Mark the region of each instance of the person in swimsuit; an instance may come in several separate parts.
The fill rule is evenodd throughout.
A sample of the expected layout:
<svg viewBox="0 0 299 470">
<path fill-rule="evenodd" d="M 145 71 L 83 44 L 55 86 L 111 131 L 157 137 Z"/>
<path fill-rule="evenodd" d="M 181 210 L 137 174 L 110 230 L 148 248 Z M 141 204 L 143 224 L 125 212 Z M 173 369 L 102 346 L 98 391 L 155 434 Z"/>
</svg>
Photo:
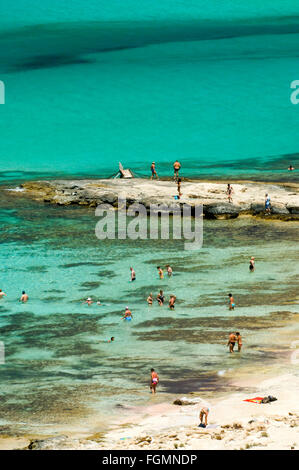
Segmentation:
<svg viewBox="0 0 299 470">
<path fill-rule="evenodd" d="M 0 288 L 0 299 L 1 299 L 5 296 L 7 296 Z"/>
<path fill-rule="evenodd" d="M 159 377 L 158 375 L 152 367 L 151 371 L 150 388 L 150 389 L 153 395 L 154 394 L 156 393 L 156 388 L 159 382 Z"/>
<path fill-rule="evenodd" d="M 158 267 L 157 268 L 160 279 L 163 279 L 164 277 L 163 271 L 161 267 L 160 266 Z"/>
<path fill-rule="evenodd" d="M 149 306 L 152 306 L 153 302 L 153 297 L 151 292 L 147 299 L 147 302 Z"/>
<path fill-rule="evenodd" d="M 136 274 L 133 268 L 134 267 L 130 267 L 131 275 L 131 282 L 135 281 L 136 279 Z"/>
<path fill-rule="evenodd" d="M 168 276 L 171 277 L 173 272 L 172 268 L 168 265 L 166 265 Z"/>
<path fill-rule="evenodd" d="M 234 191 L 233 190 L 232 186 L 229 184 L 228 183 L 227 188 L 228 202 L 230 203 L 234 202 L 232 200 L 232 195 Z"/>
<path fill-rule="evenodd" d="M 242 344 L 242 338 L 239 332 L 236 332 L 235 334 L 237 339 L 238 345 L 238 352 L 241 352 Z"/>
<path fill-rule="evenodd" d="M 113 342 L 115 338 L 113 337 L 111 337 L 111 339 L 107 341 L 108 343 Z"/>
<path fill-rule="evenodd" d="M 205 427 L 207 426 L 207 422 L 208 416 L 210 410 L 207 406 L 203 406 L 200 411 L 199 417 L 200 419 L 200 423 L 199 427 Z M 203 420 L 205 420 L 204 424 L 203 421 Z"/>
<path fill-rule="evenodd" d="M 19 300 L 20 302 L 25 303 L 27 302 L 29 298 L 27 294 L 26 295 L 25 291 L 22 291 L 22 295 L 20 299 Z"/>
<path fill-rule="evenodd" d="M 291 164 L 288 169 L 289 171 L 293 171 L 294 169 L 294 168 Z"/>
<path fill-rule="evenodd" d="M 181 190 L 181 178 L 178 178 L 177 181 L 178 199 L 179 197 L 179 200 L 182 195 Z"/>
<path fill-rule="evenodd" d="M 122 318 L 122 320 L 131 321 L 133 317 L 132 312 L 130 311 L 128 306 L 127 306 L 124 314 Z"/>
<path fill-rule="evenodd" d="M 173 165 L 174 171 L 174 179 L 178 179 L 179 177 L 179 171 L 181 167 L 180 161 L 176 160 Z"/>
<path fill-rule="evenodd" d="M 229 346 L 229 352 L 231 353 L 235 352 L 234 351 L 235 342 L 237 341 L 237 338 L 235 334 L 233 333 L 232 332 L 229 336 L 229 340 L 228 341 L 227 346 Z"/>
<path fill-rule="evenodd" d="M 253 272 L 255 269 L 255 259 L 256 258 L 252 257 L 251 256 L 249 268 L 250 272 Z"/>
<path fill-rule="evenodd" d="M 175 306 L 176 297 L 175 295 L 171 295 L 169 301 L 169 308 L 172 310 L 174 310 Z"/>
<path fill-rule="evenodd" d="M 86 304 L 84 303 L 88 304 L 89 307 L 93 302 L 91 298 L 89 298 L 91 297 L 87 298 L 85 302 L 82 303 Z"/>
<path fill-rule="evenodd" d="M 165 299 L 163 292 L 163 290 L 160 290 L 160 292 L 157 297 L 157 300 L 159 304 L 159 306 L 163 306 Z"/>
<path fill-rule="evenodd" d="M 229 310 L 234 310 L 235 306 L 235 302 L 233 297 L 231 293 L 229 295 L 228 293 L 229 301 Z"/>
<path fill-rule="evenodd" d="M 155 162 L 152 162 L 151 169 L 151 174 L 152 172 L 151 179 L 151 180 L 155 177 L 157 178 L 155 179 L 159 179 L 155 168 Z"/>
<path fill-rule="evenodd" d="M 265 209 L 266 213 L 270 213 L 271 211 L 271 207 L 270 196 L 267 194 L 265 194 Z"/>
</svg>

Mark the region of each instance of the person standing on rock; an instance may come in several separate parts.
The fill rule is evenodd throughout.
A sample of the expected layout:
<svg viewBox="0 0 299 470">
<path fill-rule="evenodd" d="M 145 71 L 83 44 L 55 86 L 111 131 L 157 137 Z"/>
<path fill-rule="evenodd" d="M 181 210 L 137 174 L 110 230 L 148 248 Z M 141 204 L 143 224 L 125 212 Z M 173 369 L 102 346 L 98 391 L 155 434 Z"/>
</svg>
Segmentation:
<svg viewBox="0 0 299 470">
<path fill-rule="evenodd" d="M 228 202 L 230 203 L 234 202 L 232 200 L 232 195 L 234 191 L 233 190 L 232 186 L 229 184 L 228 183 L 227 188 Z"/>
<path fill-rule="evenodd" d="M 265 209 L 266 213 L 270 213 L 271 211 L 271 206 L 270 197 L 267 192 L 265 195 Z"/>
<path fill-rule="evenodd" d="M 159 382 L 159 377 L 155 370 L 152 367 L 151 372 L 150 389 L 153 395 L 154 394 L 156 393 L 156 388 Z"/>
<path fill-rule="evenodd" d="M 151 181 L 155 176 L 157 180 L 158 178 L 159 180 L 159 178 L 156 171 L 155 166 L 155 162 L 152 162 L 151 169 L 151 173 L 152 173 L 151 177 Z"/>
<path fill-rule="evenodd" d="M 174 171 L 174 179 L 178 179 L 179 177 L 179 171 L 181 167 L 180 161 L 176 160 L 173 165 Z"/>
<path fill-rule="evenodd" d="M 250 262 L 249 268 L 250 272 L 254 272 L 255 268 L 255 258 L 253 257 L 251 257 Z"/>
</svg>

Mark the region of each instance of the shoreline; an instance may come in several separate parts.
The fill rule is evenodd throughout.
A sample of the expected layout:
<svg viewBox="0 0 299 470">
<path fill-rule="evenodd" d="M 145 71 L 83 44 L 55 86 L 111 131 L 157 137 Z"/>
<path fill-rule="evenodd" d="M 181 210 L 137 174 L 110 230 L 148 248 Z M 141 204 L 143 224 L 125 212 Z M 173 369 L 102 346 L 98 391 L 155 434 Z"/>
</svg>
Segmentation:
<svg viewBox="0 0 299 470">
<path fill-rule="evenodd" d="M 175 181 L 163 180 L 134 179 L 98 179 L 25 181 L 17 188 L 4 188 L 11 196 L 28 197 L 38 202 L 63 206 L 76 205 L 94 208 L 101 204 L 108 204 L 115 209 L 119 208 L 119 199 L 126 199 L 126 208 L 134 203 L 143 205 L 149 215 L 152 204 L 163 204 L 170 207 L 174 204 L 181 208 L 185 204 L 190 206 L 192 215 L 203 205 L 203 216 L 210 219 L 234 219 L 240 216 L 252 216 L 260 218 L 286 220 L 286 221 L 299 220 L 299 183 L 280 183 L 241 181 L 233 184 L 233 203 L 228 202 L 225 184 L 221 182 L 190 180 L 182 180 L 182 197 L 176 201 L 177 187 Z M 271 198 L 271 213 L 265 213 L 265 196 L 268 192 Z"/>
</svg>

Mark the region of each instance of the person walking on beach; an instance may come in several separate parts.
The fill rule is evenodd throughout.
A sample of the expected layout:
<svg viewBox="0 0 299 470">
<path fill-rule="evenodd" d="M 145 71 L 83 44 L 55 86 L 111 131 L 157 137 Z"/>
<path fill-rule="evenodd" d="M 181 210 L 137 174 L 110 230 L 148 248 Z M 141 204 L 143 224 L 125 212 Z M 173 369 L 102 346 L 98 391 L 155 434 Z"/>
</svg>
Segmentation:
<svg viewBox="0 0 299 470">
<path fill-rule="evenodd" d="M 163 290 L 160 290 L 160 292 L 157 297 L 157 299 L 159 306 L 163 306 L 165 299 L 164 295 Z"/>
<path fill-rule="evenodd" d="M 180 161 L 176 160 L 173 165 L 174 171 L 174 179 L 178 179 L 179 177 L 179 171 L 181 167 Z"/>
<path fill-rule="evenodd" d="M 171 295 L 169 301 L 169 308 L 172 310 L 174 310 L 175 306 L 176 297 L 175 295 Z"/>
<path fill-rule="evenodd" d="M 25 291 L 22 291 L 22 294 L 20 299 L 19 300 L 20 302 L 25 303 L 27 302 L 29 298 Z"/>
<path fill-rule="evenodd" d="M 168 276 L 171 277 L 173 272 L 172 267 L 171 269 L 170 265 L 166 265 Z"/>
<path fill-rule="evenodd" d="M 152 162 L 151 169 L 151 180 L 155 177 L 156 179 L 160 179 L 159 178 L 157 174 L 155 166 L 155 162 Z"/>
<path fill-rule="evenodd" d="M 205 406 L 203 406 L 200 411 L 199 417 L 200 419 L 200 423 L 199 427 L 201 427 L 205 428 L 207 426 L 207 422 L 208 416 L 210 410 L 209 407 Z"/>
<path fill-rule="evenodd" d="M 131 275 L 131 282 L 135 281 L 136 279 L 136 274 L 133 268 L 134 267 L 130 267 Z"/>
<path fill-rule="evenodd" d="M 237 339 L 238 345 L 238 352 L 241 352 L 242 346 L 242 338 L 239 332 L 236 332 L 235 334 Z"/>
<path fill-rule="evenodd" d="M 233 192 L 234 192 L 232 187 L 230 183 L 229 185 L 228 183 L 227 188 L 228 202 L 230 203 L 234 202 L 232 200 L 232 196 Z"/>
<path fill-rule="evenodd" d="M 265 195 L 265 210 L 267 214 L 268 212 L 268 215 L 271 211 L 271 206 L 270 197 L 267 192 Z"/>
<path fill-rule="evenodd" d="M 233 297 L 231 293 L 228 294 L 229 300 L 229 310 L 234 310 L 235 306 L 235 302 Z"/>
<path fill-rule="evenodd" d="M 0 288 L 0 299 L 1 299 L 5 296 L 7 296 Z"/>
<path fill-rule="evenodd" d="M 164 274 L 162 269 L 159 265 L 157 268 L 160 279 L 163 279 L 164 278 Z"/>
<path fill-rule="evenodd" d="M 250 262 L 249 268 L 250 272 L 254 272 L 255 268 L 255 258 L 253 257 L 251 257 Z"/>
<path fill-rule="evenodd" d="M 131 321 L 133 318 L 132 312 L 130 311 L 128 306 L 126 306 L 126 309 L 124 314 L 122 318 L 122 320 Z"/>
<path fill-rule="evenodd" d="M 227 345 L 228 347 L 229 345 L 229 352 L 232 353 L 234 352 L 234 347 L 237 340 L 237 338 L 235 334 L 234 333 L 230 333 L 229 338 Z"/>
<path fill-rule="evenodd" d="M 149 306 L 152 306 L 153 302 L 153 297 L 151 292 L 147 299 L 147 302 Z"/>
<path fill-rule="evenodd" d="M 153 395 L 154 394 L 156 393 L 156 388 L 159 382 L 159 377 L 156 371 L 152 367 L 151 371 L 150 388 L 150 389 Z"/>
</svg>

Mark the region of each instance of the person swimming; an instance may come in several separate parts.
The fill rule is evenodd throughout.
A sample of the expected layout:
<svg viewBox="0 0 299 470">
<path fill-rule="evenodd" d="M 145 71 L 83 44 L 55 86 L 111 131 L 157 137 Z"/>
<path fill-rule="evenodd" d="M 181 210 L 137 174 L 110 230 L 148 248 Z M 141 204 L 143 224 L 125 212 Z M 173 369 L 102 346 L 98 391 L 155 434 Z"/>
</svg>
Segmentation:
<svg viewBox="0 0 299 470">
<path fill-rule="evenodd" d="M 82 303 L 86 304 L 85 303 L 89 306 L 93 303 L 92 299 L 90 297 L 88 298 L 87 298 L 85 302 Z"/>
<path fill-rule="evenodd" d="M 1 299 L 5 296 L 7 296 L 0 288 L 0 299 Z"/>
<path fill-rule="evenodd" d="M 111 337 L 111 339 L 107 341 L 109 343 L 114 341 L 115 337 Z"/>
<path fill-rule="evenodd" d="M 293 171 L 294 169 L 294 168 L 291 164 L 288 168 L 289 171 Z"/>
<path fill-rule="evenodd" d="M 20 299 L 19 300 L 20 302 L 25 303 L 27 302 L 29 298 L 25 291 L 22 291 L 22 295 Z"/>
</svg>

